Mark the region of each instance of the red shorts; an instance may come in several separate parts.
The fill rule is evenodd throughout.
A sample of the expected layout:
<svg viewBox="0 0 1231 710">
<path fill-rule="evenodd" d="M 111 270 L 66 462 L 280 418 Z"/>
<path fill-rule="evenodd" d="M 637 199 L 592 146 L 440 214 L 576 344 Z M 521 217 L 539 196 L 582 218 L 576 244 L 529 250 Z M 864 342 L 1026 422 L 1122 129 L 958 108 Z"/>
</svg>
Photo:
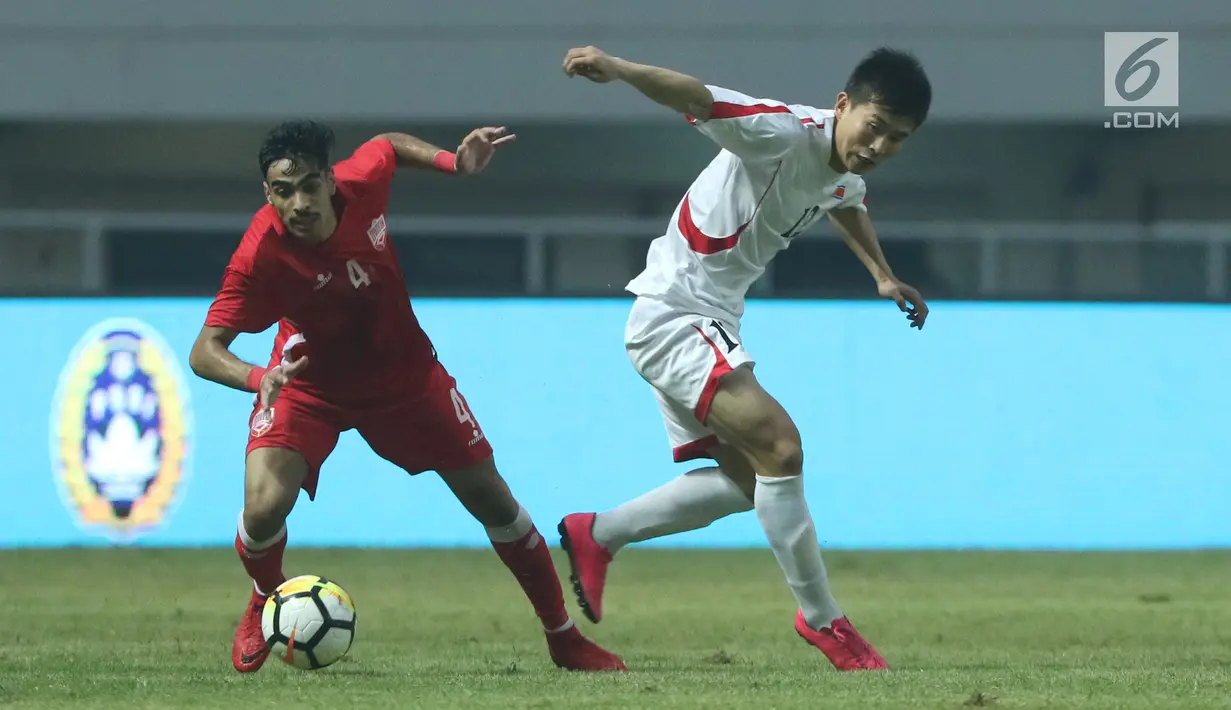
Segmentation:
<svg viewBox="0 0 1231 710">
<path fill-rule="evenodd" d="M 314 499 L 320 468 L 335 447 L 341 432 L 356 428 L 376 454 L 413 475 L 429 470 L 447 472 L 477 464 L 492 456 L 492 448 L 456 386 L 456 380 L 437 362 L 426 389 L 420 396 L 383 407 L 347 408 L 331 404 L 301 390 L 290 388 L 282 390 L 272 409 L 272 417 L 257 417 L 261 407 L 255 405 L 249 421 L 250 428 L 247 453 L 264 446 L 292 449 L 305 457 L 309 471 L 301 487 Z"/>
</svg>

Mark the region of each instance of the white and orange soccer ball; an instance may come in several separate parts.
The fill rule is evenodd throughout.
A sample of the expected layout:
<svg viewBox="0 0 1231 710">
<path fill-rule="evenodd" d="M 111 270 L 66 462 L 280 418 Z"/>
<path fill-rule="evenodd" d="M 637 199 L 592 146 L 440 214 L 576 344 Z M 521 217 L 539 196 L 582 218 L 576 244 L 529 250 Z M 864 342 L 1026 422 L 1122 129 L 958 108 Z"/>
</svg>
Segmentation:
<svg viewBox="0 0 1231 710">
<path fill-rule="evenodd" d="M 355 606 L 349 593 L 336 583 L 315 575 L 304 575 L 287 580 L 270 595 L 264 607 L 262 617 L 262 631 L 271 653 L 293 667 L 308 670 L 320 669 L 331 665 L 345 656 L 353 643 L 357 618 Z"/>
</svg>

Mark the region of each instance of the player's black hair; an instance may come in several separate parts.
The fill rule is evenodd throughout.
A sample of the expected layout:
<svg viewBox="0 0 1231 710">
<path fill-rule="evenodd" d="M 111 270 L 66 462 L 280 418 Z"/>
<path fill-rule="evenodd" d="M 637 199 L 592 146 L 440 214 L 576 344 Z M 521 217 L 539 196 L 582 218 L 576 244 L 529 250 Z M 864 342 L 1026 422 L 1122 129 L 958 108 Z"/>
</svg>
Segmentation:
<svg viewBox="0 0 1231 710">
<path fill-rule="evenodd" d="M 885 47 L 881 47 L 873 51 L 858 64 L 848 78 L 844 91 L 850 98 L 852 106 L 867 102 L 876 103 L 892 113 L 912 120 L 916 128 L 923 124 L 929 112 L 932 96 L 931 84 L 919 60 L 912 53 Z"/>
<path fill-rule="evenodd" d="M 323 124 L 309 120 L 294 120 L 281 123 L 268 132 L 262 142 L 259 153 L 259 159 L 261 174 L 264 179 L 271 164 L 287 158 L 293 162 L 303 160 L 313 162 L 318 169 L 327 168 L 330 164 L 330 155 L 335 143 L 335 134 L 331 128 Z"/>
</svg>

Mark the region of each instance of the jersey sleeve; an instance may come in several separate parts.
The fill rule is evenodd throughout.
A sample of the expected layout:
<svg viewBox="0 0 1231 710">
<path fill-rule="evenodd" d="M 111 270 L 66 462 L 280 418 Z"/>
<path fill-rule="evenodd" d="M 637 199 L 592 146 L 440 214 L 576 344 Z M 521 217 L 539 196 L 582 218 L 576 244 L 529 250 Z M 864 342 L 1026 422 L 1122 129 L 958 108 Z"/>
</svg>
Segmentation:
<svg viewBox="0 0 1231 710">
<path fill-rule="evenodd" d="M 851 189 L 847 190 L 843 200 L 837 205 L 837 209 L 854 208 L 864 212 L 867 212 L 866 202 L 867 192 L 866 183 L 861 179 L 856 179 L 850 187 Z"/>
<path fill-rule="evenodd" d="M 280 320 L 279 305 L 268 288 L 254 277 L 251 269 L 232 263 L 225 270 L 221 287 L 208 311 L 205 323 L 206 327 L 222 327 L 244 333 L 261 333 Z"/>
<path fill-rule="evenodd" d="M 391 142 L 383 138 L 377 138 L 368 141 L 357 148 L 351 156 L 335 165 L 334 172 L 336 180 L 387 190 L 392 181 L 397 165 L 396 153 Z"/>
<path fill-rule="evenodd" d="M 798 115 L 787 104 L 769 99 L 756 99 L 736 91 L 707 85 L 713 97 L 711 117 L 705 121 L 689 116 L 688 121 L 721 147 L 749 162 L 775 162 L 782 159 L 793 149 L 804 144 L 808 139 L 808 129 Z"/>
</svg>

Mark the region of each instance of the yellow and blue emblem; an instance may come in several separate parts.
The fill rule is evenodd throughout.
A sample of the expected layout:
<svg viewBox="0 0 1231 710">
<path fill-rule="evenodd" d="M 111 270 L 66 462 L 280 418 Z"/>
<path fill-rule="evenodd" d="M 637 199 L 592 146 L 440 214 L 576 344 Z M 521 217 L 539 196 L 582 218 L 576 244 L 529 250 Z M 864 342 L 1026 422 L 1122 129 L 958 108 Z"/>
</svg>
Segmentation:
<svg viewBox="0 0 1231 710">
<path fill-rule="evenodd" d="M 81 529 L 117 542 L 130 542 L 163 524 L 183 494 L 189 475 L 191 412 L 187 386 L 172 350 L 157 331 L 138 319 L 109 319 L 92 327 L 77 344 L 60 376 L 51 415 L 51 453 L 54 475 L 63 500 Z"/>
</svg>

